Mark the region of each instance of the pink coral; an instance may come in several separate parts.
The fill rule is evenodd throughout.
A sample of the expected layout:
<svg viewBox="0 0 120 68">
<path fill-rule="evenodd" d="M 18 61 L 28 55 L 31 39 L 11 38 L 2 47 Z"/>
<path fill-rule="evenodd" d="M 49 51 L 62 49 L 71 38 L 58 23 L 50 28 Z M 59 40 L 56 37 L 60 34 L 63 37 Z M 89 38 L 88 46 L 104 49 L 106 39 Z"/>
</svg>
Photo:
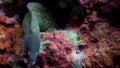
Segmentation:
<svg viewBox="0 0 120 68">
<path fill-rule="evenodd" d="M 53 32 L 46 32 L 48 33 L 43 32 L 41 35 L 42 37 L 41 41 L 45 40 L 46 39 L 50 41 L 50 43 L 48 44 L 43 45 L 47 47 L 43 50 L 45 53 L 45 57 L 47 57 L 43 59 L 46 59 L 44 63 L 45 65 L 42 65 L 46 67 L 46 62 L 47 63 L 48 63 L 49 68 L 60 67 L 60 68 L 63 67 L 61 68 L 65 67 L 63 68 L 68 67 L 71 65 L 69 61 L 71 59 L 69 58 L 72 51 L 73 45 L 72 43 L 67 40 L 67 37 L 64 33 L 55 31 Z M 41 56 L 43 55 L 41 54 L 40 54 Z"/>
</svg>

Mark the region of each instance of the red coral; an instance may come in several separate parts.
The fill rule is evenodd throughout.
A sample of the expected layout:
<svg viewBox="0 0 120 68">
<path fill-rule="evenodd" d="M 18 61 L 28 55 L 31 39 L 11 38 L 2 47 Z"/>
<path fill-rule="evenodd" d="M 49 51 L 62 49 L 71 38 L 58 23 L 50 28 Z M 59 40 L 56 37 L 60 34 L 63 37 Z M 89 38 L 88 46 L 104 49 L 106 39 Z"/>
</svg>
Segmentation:
<svg viewBox="0 0 120 68">
<path fill-rule="evenodd" d="M 42 60 L 46 59 L 45 60 L 43 63 L 43 66 L 49 68 L 57 68 L 55 67 L 60 68 L 65 68 L 71 66 L 71 62 L 69 62 L 70 58 L 69 58 L 72 51 L 73 45 L 72 43 L 67 40 L 67 38 L 66 34 L 63 33 L 63 32 L 58 32 L 56 31 L 52 32 L 42 33 L 42 37 L 41 41 L 45 40 L 46 39 L 50 41 L 50 44 L 43 45 L 47 47 L 45 48 L 44 51 L 46 54 L 44 57 L 46 58 L 43 59 L 42 57 Z M 43 55 L 41 54 L 40 54 L 41 56 Z M 47 66 L 46 64 L 47 62 Z"/>
<path fill-rule="evenodd" d="M 0 64 L 6 65 L 11 63 L 9 62 L 11 62 L 9 58 L 11 55 L 18 54 L 20 55 L 20 51 L 21 53 L 23 49 L 23 41 L 21 40 L 23 40 L 22 36 L 23 34 L 22 30 L 19 25 L 15 19 L 4 16 L 0 16 Z"/>
</svg>

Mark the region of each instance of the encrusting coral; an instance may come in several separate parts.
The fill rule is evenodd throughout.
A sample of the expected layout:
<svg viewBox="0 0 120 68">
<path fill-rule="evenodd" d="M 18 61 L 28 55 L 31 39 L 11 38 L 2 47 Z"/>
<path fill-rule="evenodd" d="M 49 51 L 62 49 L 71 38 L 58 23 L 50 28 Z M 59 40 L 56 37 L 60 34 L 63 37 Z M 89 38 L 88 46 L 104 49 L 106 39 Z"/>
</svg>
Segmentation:
<svg viewBox="0 0 120 68">
<path fill-rule="evenodd" d="M 95 4 L 102 3 L 107 3 L 108 5 L 107 8 L 110 4 L 108 3 L 112 3 L 112 1 L 118 1 L 116 0 L 110 0 L 110 2 L 106 0 L 83 0 L 79 0 L 80 4 L 86 9 L 86 15 L 83 20 L 83 21 L 80 25 L 74 26 L 70 24 L 69 23 L 65 30 L 49 30 L 46 32 L 41 32 L 40 35 L 40 40 L 41 44 L 38 56 L 37 61 L 35 65 L 35 68 L 119 68 L 120 66 L 119 60 L 120 54 L 120 29 L 118 28 L 111 27 L 111 25 L 109 25 L 110 21 L 109 19 L 99 17 L 99 13 L 98 10 L 93 9 L 96 8 Z M 0 67 L 4 66 L 8 66 L 12 68 L 25 68 L 27 67 L 27 63 L 24 55 L 23 38 L 23 33 L 22 29 L 19 25 L 15 18 L 11 18 L 7 17 L 3 11 L 0 11 L 1 15 L 0 13 Z M 106 8 L 105 12 L 110 12 L 112 8 L 109 8 L 111 9 L 107 11 L 107 9 Z M 74 22 L 71 24 L 75 24 L 73 23 L 80 18 L 79 17 L 75 20 L 71 22 Z M 63 9 L 67 5 L 61 6 L 62 3 L 60 5 Z M 119 6 L 118 4 L 115 8 L 118 6 Z M 104 13 L 104 11 L 101 12 Z M 77 10 L 79 9 L 74 9 Z M 49 20 L 44 20 L 47 21 Z"/>
<path fill-rule="evenodd" d="M 78 38 L 79 38 L 77 33 L 73 31 L 65 31 L 61 30 L 63 31 L 57 31 L 45 32 L 41 33 L 41 45 L 42 43 L 40 50 L 42 50 L 40 54 L 41 57 L 43 52 L 44 55 L 45 53 L 44 59 L 46 59 L 46 60 L 43 65 L 39 64 L 44 67 L 44 64 L 45 66 L 47 62 L 49 64 L 47 65 L 51 68 L 51 67 L 55 67 L 57 66 L 59 68 L 64 68 L 68 67 L 72 68 L 74 66 L 75 68 L 78 67 L 82 67 L 82 63 L 80 66 L 79 61 L 81 64 L 82 60 L 86 57 L 82 57 L 85 56 L 84 53 L 79 53 L 78 54 L 79 50 L 77 50 L 75 43 L 76 42 L 72 43 L 74 42 L 72 41 L 76 41 L 77 44 L 79 40 Z M 74 37 L 69 37 L 72 35 Z M 81 44 L 83 43 L 80 43 L 77 45 Z M 38 62 L 40 62 L 39 60 Z M 73 63 L 75 64 L 72 64 Z"/>
<path fill-rule="evenodd" d="M 11 62 L 9 58 L 13 56 L 11 55 L 16 55 L 14 54 L 19 55 L 21 52 L 22 54 L 23 48 L 23 35 L 22 37 L 23 33 L 23 32 L 20 26 L 17 21 L 13 18 L 10 18 L 6 16 L 0 16 L 0 54 L 1 58 L 0 56 L 1 61 L 0 59 L 0 64 L 6 65 L 11 63 L 9 62 Z"/>
</svg>

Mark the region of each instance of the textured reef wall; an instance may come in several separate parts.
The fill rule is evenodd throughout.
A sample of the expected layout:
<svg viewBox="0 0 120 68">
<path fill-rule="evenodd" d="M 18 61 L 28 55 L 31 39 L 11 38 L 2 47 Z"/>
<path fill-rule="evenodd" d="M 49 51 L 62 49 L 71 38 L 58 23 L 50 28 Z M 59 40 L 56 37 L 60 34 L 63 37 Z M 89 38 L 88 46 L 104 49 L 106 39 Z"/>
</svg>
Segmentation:
<svg viewBox="0 0 120 68">
<path fill-rule="evenodd" d="M 41 3 L 52 12 L 53 16 L 58 23 L 61 27 L 65 27 L 61 30 L 54 29 L 46 32 L 41 32 L 40 35 L 40 40 L 41 44 L 38 58 L 34 68 L 120 68 L 120 25 L 119 14 L 120 7 L 119 0 L 59 0 L 57 1 L 55 0 L 47 2 L 47 0 L 41 1 L 34 0 L 37 2 Z M 30 1 L 26 0 L 26 1 L 21 0 L 15 1 L 17 0 L 6 0 L 4 1 L 0 0 L 0 52 L 0 67 L 5 68 L 27 68 L 27 59 L 25 55 L 24 42 L 24 33 L 20 24 L 24 17 L 27 11 L 26 4 Z M 25 11 L 21 10 L 25 8 Z M 56 8 L 57 10 L 54 9 Z M 19 9 L 18 11 L 16 10 Z"/>
<path fill-rule="evenodd" d="M 16 18 L 10 18 L 6 16 L 0 16 L 0 67 L 3 67 L 8 68 L 14 65 L 14 63 L 18 61 L 19 59 L 20 61 L 19 57 L 22 57 L 23 51 L 24 50 L 23 45 L 23 33 L 22 29 L 18 23 L 15 19 Z M 12 61 L 12 65 L 11 63 Z"/>
</svg>

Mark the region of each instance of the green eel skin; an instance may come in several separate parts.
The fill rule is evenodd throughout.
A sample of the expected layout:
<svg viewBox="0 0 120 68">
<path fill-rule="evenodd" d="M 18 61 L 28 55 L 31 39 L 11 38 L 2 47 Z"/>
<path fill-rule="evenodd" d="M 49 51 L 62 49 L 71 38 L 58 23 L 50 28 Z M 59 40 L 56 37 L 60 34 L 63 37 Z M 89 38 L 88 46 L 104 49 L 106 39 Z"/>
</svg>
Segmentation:
<svg viewBox="0 0 120 68">
<path fill-rule="evenodd" d="M 50 16 L 48 12 L 43 5 L 40 4 L 35 2 L 29 2 L 27 5 L 28 11 L 29 12 L 25 15 L 22 26 L 25 34 L 24 39 L 24 45 L 26 50 L 26 54 L 28 59 L 28 63 L 31 63 L 29 64 L 34 65 L 36 62 L 40 47 L 40 32 L 46 31 L 50 28 L 56 28 L 57 25 L 56 25 L 54 21 Z"/>
</svg>

